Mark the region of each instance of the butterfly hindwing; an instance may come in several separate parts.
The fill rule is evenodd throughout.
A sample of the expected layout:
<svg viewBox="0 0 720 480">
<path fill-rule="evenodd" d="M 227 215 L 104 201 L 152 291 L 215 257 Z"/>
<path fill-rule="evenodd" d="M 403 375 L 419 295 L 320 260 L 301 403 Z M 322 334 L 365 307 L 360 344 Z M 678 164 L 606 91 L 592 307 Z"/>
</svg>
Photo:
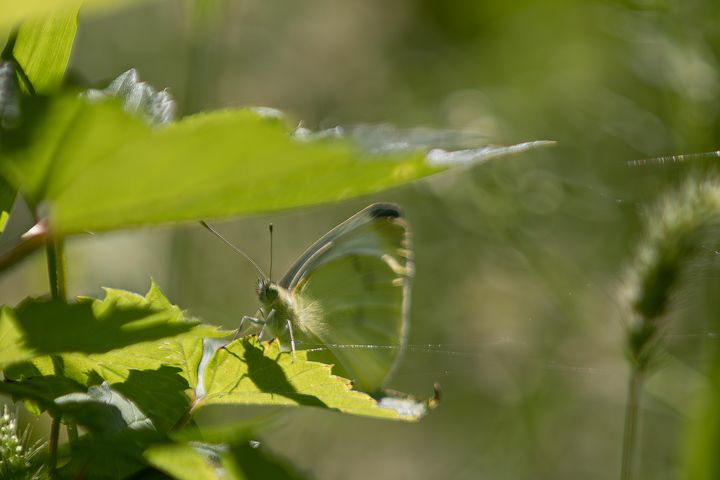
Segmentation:
<svg viewBox="0 0 720 480">
<path fill-rule="evenodd" d="M 389 204 L 376 204 L 368 207 L 329 232 L 308 249 L 279 284 L 290 291 L 295 301 L 298 314 L 297 323 L 304 337 L 317 339 L 328 348 L 347 373 L 354 379 L 358 388 L 369 391 L 380 388 L 399 358 L 406 343 L 410 284 L 413 271 L 409 233 L 399 207 Z"/>
</svg>

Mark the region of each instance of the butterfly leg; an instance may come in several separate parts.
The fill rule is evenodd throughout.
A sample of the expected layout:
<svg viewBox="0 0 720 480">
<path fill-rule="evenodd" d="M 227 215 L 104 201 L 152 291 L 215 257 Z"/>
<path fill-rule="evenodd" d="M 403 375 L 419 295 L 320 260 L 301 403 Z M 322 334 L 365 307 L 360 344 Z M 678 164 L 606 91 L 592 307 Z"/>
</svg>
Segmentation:
<svg viewBox="0 0 720 480">
<path fill-rule="evenodd" d="M 243 332 L 243 326 L 245 325 L 245 321 L 251 323 L 257 326 L 262 326 L 260 332 L 264 329 L 266 322 L 260 319 L 253 317 L 247 316 L 243 316 L 241 320 L 240 324 L 231 340 L 220 348 L 226 349 L 227 345 L 228 345 L 241 336 L 241 332 Z"/>
<path fill-rule="evenodd" d="M 263 326 L 259 332 L 257 336 L 258 340 L 262 342 L 268 340 L 272 340 L 272 333 L 267 339 L 265 336 L 265 330 L 268 326 L 272 320 L 275 314 L 275 310 L 273 308 L 266 317 L 262 311 L 263 319 L 259 321 L 261 322 Z"/>
<path fill-rule="evenodd" d="M 291 343 L 292 361 L 295 362 L 295 357 L 296 347 L 295 342 L 292 325 L 290 320 L 288 317 L 287 322 L 288 330 L 290 335 Z"/>
</svg>

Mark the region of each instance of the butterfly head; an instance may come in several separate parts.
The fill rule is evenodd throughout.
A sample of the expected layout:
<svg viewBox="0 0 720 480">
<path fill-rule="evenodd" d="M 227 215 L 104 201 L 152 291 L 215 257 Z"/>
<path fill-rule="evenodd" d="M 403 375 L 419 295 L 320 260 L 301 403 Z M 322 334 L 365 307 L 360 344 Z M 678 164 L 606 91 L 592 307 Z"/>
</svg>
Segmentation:
<svg viewBox="0 0 720 480">
<path fill-rule="evenodd" d="M 259 298 L 262 303 L 266 304 L 270 304 L 274 302 L 279 296 L 279 292 L 278 287 L 275 283 L 270 280 L 265 278 L 258 279 L 258 281 L 256 290 Z"/>
</svg>

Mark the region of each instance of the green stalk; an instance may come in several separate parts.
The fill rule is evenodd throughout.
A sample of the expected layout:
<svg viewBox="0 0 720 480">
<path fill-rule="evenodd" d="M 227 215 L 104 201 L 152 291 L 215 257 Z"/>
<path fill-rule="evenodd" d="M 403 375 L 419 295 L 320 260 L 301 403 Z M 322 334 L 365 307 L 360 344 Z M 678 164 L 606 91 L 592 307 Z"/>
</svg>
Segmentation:
<svg viewBox="0 0 720 480">
<path fill-rule="evenodd" d="M 638 422 L 639 400 L 642 382 L 642 374 L 634 365 L 630 373 L 625 412 L 624 429 L 622 447 L 621 476 L 620 480 L 631 480 L 633 473 L 633 462 L 635 454 L 636 436 Z"/>
<path fill-rule="evenodd" d="M 46 251 L 51 297 L 56 300 L 66 301 L 66 284 L 65 265 L 64 244 L 62 240 L 52 238 L 47 242 Z"/>
<path fill-rule="evenodd" d="M 70 442 L 76 442 L 78 439 L 78 432 L 76 424 L 73 422 L 69 422 L 66 426 L 68 438 Z"/>
<path fill-rule="evenodd" d="M 49 443 L 49 458 L 48 463 L 51 479 L 56 477 L 55 473 L 57 464 L 57 454 L 59 438 L 60 426 L 60 418 L 53 418 L 51 427 Z"/>
<path fill-rule="evenodd" d="M 45 235 L 37 235 L 23 241 L 12 249 L 0 256 L 0 272 L 1 272 L 13 266 L 43 246 L 46 241 Z"/>
<path fill-rule="evenodd" d="M 65 301 L 67 294 L 65 268 L 64 244 L 62 239 L 49 238 L 46 248 L 46 253 L 51 296 L 53 300 Z M 48 447 L 49 449 L 49 455 L 48 466 L 51 478 L 55 478 L 55 472 L 57 465 L 57 453 L 59 440 L 60 426 L 60 417 L 53 417 Z"/>
</svg>

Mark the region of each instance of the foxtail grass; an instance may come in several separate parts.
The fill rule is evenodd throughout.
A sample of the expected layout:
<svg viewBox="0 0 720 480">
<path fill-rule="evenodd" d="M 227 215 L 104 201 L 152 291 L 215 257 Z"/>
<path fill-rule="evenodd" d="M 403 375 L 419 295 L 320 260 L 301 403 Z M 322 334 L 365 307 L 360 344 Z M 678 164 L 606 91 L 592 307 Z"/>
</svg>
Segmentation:
<svg viewBox="0 0 720 480">
<path fill-rule="evenodd" d="M 621 300 L 626 312 L 626 353 L 630 366 L 622 450 L 621 480 L 633 479 L 637 430 L 643 381 L 658 363 L 658 357 L 666 327 L 666 318 L 671 308 L 671 301 L 680 284 L 683 272 L 696 255 L 702 240 L 710 227 L 717 223 L 720 216 L 720 177 L 702 179 L 689 178 L 679 190 L 663 197 L 655 207 L 646 213 L 644 224 L 644 238 L 639 246 L 633 263 L 627 272 L 621 292 Z"/>
</svg>

